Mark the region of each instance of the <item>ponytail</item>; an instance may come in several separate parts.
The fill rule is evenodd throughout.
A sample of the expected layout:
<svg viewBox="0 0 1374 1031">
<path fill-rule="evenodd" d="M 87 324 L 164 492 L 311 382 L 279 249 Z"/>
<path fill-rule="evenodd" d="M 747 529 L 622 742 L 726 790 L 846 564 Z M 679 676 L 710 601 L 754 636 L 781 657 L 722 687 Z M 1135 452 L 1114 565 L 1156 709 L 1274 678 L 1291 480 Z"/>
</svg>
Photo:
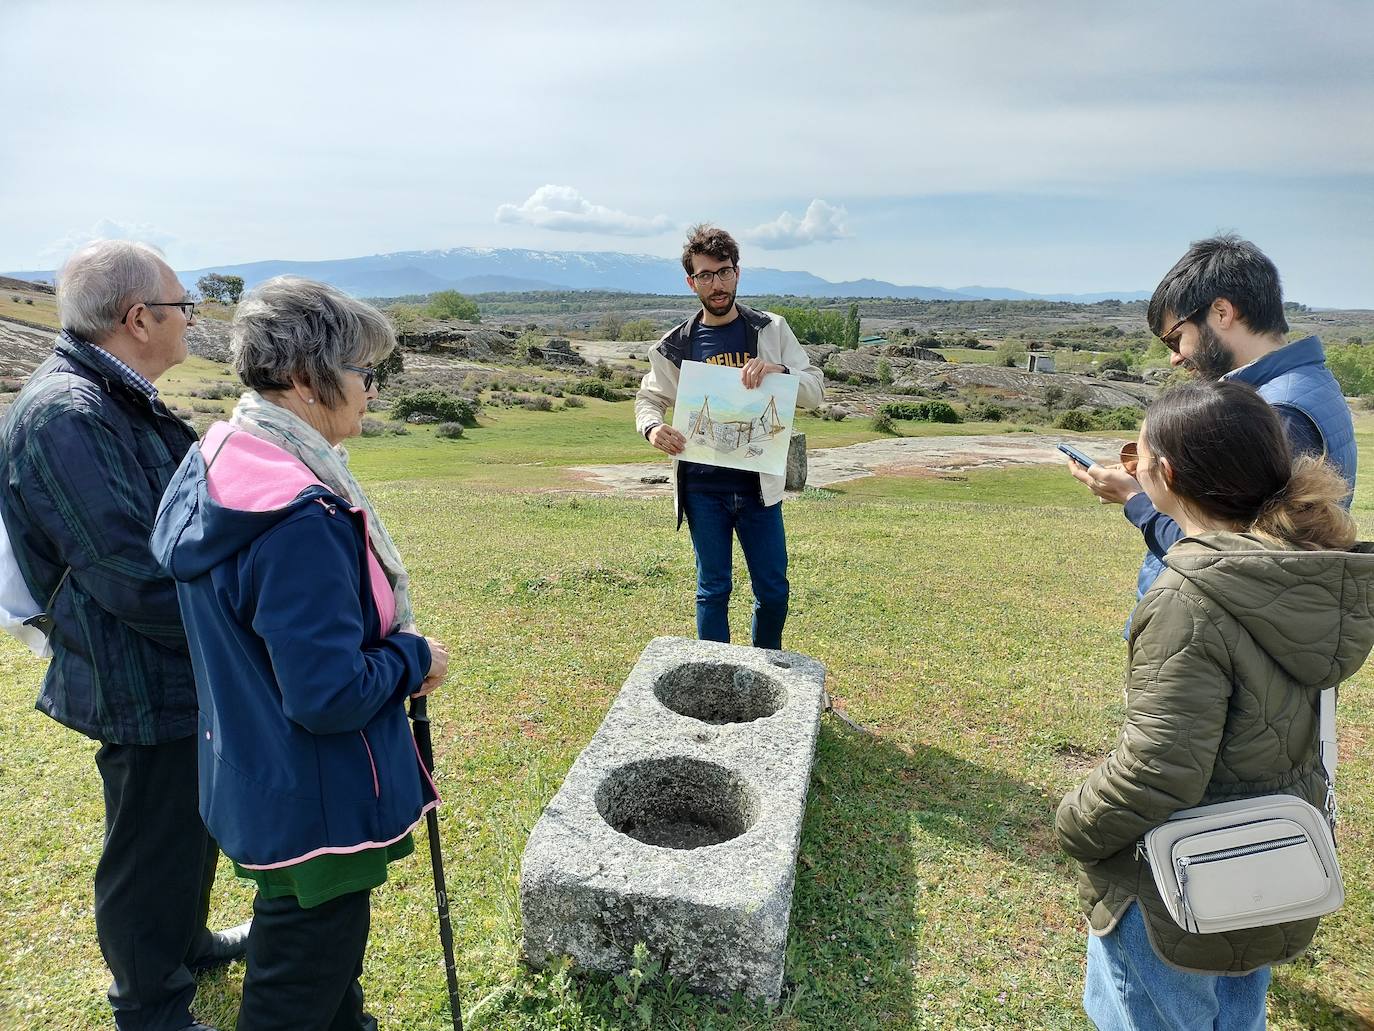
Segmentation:
<svg viewBox="0 0 1374 1031">
<path fill-rule="evenodd" d="M 1295 462 L 1288 483 L 1267 501 L 1253 522 L 1251 531 L 1284 546 L 1299 550 L 1348 550 L 1357 541 L 1357 523 L 1342 504 L 1350 492 L 1349 485 L 1333 466 L 1319 458 L 1302 457 Z"/>
</svg>

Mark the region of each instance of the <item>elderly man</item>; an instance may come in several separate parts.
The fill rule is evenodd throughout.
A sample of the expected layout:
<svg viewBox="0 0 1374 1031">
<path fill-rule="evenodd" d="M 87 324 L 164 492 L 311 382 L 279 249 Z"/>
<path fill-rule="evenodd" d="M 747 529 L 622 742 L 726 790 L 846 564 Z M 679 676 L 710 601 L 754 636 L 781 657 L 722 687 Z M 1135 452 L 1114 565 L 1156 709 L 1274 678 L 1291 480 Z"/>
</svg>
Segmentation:
<svg viewBox="0 0 1374 1031">
<path fill-rule="evenodd" d="M 174 585 L 159 569 L 148 540 L 160 497 L 196 434 L 160 400 L 154 381 L 188 355 L 184 336 L 196 310 L 171 268 L 147 245 L 102 240 L 80 249 L 60 271 L 57 305 L 63 328 L 52 355 L 30 378 L 0 425 L 0 511 L 24 579 L 33 597 L 47 602 L 52 656 L 36 706 L 58 722 L 100 742 L 95 761 L 103 781 L 106 816 L 104 848 L 95 872 L 95 922 L 102 953 L 114 978 L 108 994 L 119 1031 L 175 1031 L 204 1028 L 190 1017 L 195 969 L 243 955 L 248 925 L 215 935 L 205 929 L 218 849 L 198 816 L 196 689 Z"/>
</svg>

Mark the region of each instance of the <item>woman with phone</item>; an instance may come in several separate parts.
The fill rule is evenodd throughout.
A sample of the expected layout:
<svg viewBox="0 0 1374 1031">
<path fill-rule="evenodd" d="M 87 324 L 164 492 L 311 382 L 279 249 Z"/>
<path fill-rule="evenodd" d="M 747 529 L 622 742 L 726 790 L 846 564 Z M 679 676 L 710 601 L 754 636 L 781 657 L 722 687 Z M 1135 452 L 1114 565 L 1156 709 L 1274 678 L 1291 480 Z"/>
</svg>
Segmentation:
<svg viewBox="0 0 1374 1031">
<path fill-rule="evenodd" d="M 1116 746 L 1058 807 L 1055 829 L 1062 848 L 1080 864 L 1079 893 L 1090 927 L 1084 1007 L 1099 1029 L 1262 1029 L 1272 965 L 1293 960 L 1309 946 L 1318 922 L 1312 919 L 1210 934 L 1189 933 L 1173 921 L 1136 846 L 1146 833 L 1180 810 L 1204 804 L 1286 792 L 1320 807 L 1328 791 L 1318 748 L 1318 696 L 1357 671 L 1374 645 L 1374 555 L 1368 545 L 1356 545 L 1356 525 L 1342 503 L 1350 488 L 1333 467 L 1312 457 L 1295 461 L 1273 408 L 1246 384 L 1222 381 L 1182 385 L 1167 392 L 1152 406 L 1138 438 L 1138 479 L 1157 508 L 1175 518 L 1186 534 L 1165 556 L 1166 570 L 1139 603 L 1128 638 L 1127 713 Z"/>
</svg>

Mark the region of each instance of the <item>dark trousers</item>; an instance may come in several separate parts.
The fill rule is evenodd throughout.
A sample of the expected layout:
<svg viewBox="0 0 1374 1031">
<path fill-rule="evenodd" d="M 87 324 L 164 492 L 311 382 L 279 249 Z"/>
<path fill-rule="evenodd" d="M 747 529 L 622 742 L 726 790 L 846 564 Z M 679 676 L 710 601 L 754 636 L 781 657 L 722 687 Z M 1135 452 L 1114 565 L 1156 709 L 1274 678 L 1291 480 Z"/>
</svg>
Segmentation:
<svg viewBox="0 0 1374 1031">
<path fill-rule="evenodd" d="M 363 1010 L 363 992 L 359 981 L 370 925 L 370 890 L 343 895 L 308 909 L 302 909 L 294 896 L 268 899 L 259 894 L 255 897 L 253 928 L 248 942 L 247 965 L 237 1031 L 376 1031 L 377 1022 Z"/>
<path fill-rule="evenodd" d="M 180 1031 L 192 1023 L 190 1008 L 196 985 L 187 963 L 202 946 L 219 848 L 199 817 L 196 740 L 194 736 L 154 746 L 103 744 L 96 753 L 96 763 L 103 780 L 106 821 L 104 847 L 94 875 L 94 912 L 99 946 L 114 979 L 108 993 L 119 1031 Z"/>
<path fill-rule="evenodd" d="M 754 598 L 751 641 L 754 647 L 779 649 L 788 609 L 787 551 L 780 503 L 765 507 L 758 496 L 743 494 L 719 494 L 688 491 L 683 502 L 696 557 L 697 571 L 696 607 L 698 638 L 729 643 L 728 604 L 732 588 L 733 537 L 738 536 L 748 570 Z"/>
</svg>

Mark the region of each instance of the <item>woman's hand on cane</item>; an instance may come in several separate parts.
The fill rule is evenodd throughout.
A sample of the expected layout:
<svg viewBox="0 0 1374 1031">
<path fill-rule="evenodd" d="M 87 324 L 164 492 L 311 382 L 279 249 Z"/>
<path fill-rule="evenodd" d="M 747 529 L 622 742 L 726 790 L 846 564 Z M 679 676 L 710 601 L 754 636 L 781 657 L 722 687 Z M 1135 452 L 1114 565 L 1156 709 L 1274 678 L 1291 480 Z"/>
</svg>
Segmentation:
<svg viewBox="0 0 1374 1031">
<path fill-rule="evenodd" d="M 426 637 L 431 653 L 431 665 L 419 688 L 411 697 L 424 697 L 431 693 L 441 685 L 447 675 L 449 662 L 449 655 L 447 647 L 444 643 L 434 638 Z"/>
</svg>

